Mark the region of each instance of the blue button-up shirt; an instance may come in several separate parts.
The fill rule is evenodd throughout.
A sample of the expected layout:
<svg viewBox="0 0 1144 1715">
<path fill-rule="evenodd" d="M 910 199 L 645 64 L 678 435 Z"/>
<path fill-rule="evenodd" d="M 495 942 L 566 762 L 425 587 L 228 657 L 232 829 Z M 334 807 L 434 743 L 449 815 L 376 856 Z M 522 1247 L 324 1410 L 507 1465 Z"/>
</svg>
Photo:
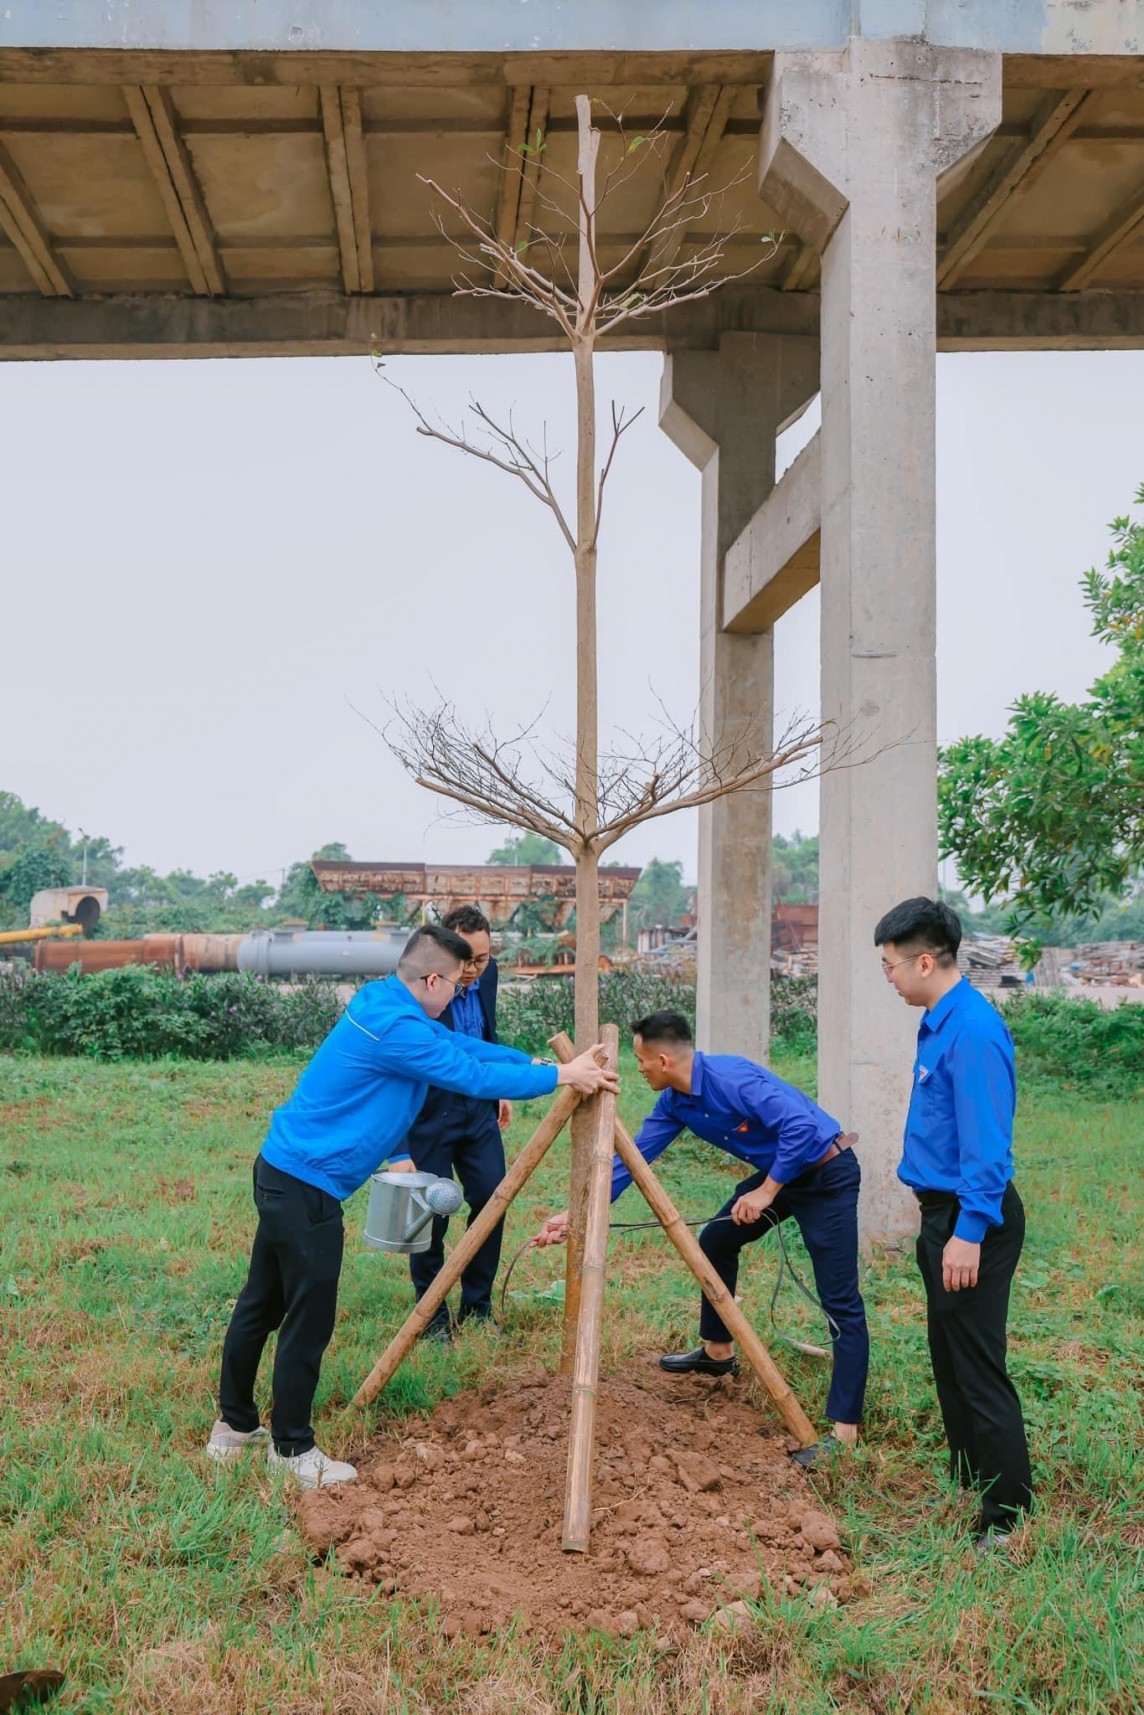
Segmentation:
<svg viewBox="0 0 1144 1715">
<path fill-rule="evenodd" d="M 786 1185 L 822 1158 L 843 1127 L 806 1095 L 765 1068 L 741 1057 L 694 1053 L 690 1093 L 668 1089 L 662 1092 L 634 1141 L 647 1162 L 654 1161 L 685 1128 Z M 632 1182 L 630 1175 L 617 1156 L 613 1164 L 612 1201 Z"/>
<path fill-rule="evenodd" d="M 454 1027 L 457 1032 L 467 1037 L 484 1038 L 484 1014 L 479 994 L 480 982 L 478 977 L 470 986 L 458 988 L 451 1003 L 451 1008 Z"/>
<path fill-rule="evenodd" d="M 1001 1200 L 1013 1172 L 1012 1140 L 1016 1095 L 1015 1057 L 1011 1036 L 996 1008 L 962 978 L 922 1017 L 899 1178 L 912 1189 L 954 1192 L 961 1206 L 954 1230 L 955 1236 L 979 1244 L 990 1227 L 1002 1225 Z"/>
</svg>

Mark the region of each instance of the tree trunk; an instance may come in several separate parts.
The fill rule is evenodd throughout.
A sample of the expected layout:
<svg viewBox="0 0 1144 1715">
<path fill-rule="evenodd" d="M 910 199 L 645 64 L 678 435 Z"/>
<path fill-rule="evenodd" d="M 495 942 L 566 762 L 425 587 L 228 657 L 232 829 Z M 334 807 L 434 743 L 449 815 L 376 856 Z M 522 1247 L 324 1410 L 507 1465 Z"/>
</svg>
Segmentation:
<svg viewBox="0 0 1144 1715">
<path fill-rule="evenodd" d="M 576 524 L 576 729 L 575 822 L 581 846 L 576 854 L 575 1044 L 580 1053 L 599 1040 L 598 969 L 599 949 L 598 834 L 598 712 L 596 586 L 596 524 L 597 516 L 594 365 L 594 326 L 599 282 L 595 256 L 595 171 L 600 135 L 591 127 L 589 98 L 580 95 L 576 101 L 578 121 L 579 247 L 577 330 L 573 350 L 577 403 Z M 572 1370 L 579 1313 L 588 1186 L 596 1103 L 584 1103 L 573 1117 L 565 1301 L 561 1371 Z"/>
</svg>

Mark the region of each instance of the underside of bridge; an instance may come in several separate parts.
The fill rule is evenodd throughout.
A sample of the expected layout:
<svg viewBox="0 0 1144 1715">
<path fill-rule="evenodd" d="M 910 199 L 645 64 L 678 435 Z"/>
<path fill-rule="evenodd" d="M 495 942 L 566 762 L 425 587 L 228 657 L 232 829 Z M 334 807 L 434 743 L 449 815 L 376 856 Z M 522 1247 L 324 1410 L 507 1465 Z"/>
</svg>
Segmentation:
<svg viewBox="0 0 1144 1715">
<path fill-rule="evenodd" d="M 723 233 L 731 272 L 752 269 L 748 280 L 634 328 L 627 342 L 665 351 L 662 426 L 704 473 L 700 632 L 703 725 L 712 735 L 771 719 L 773 623 L 818 581 L 822 586 L 822 705 L 848 757 L 822 783 L 820 1099 L 863 1136 L 867 1236 L 893 1238 L 912 1220 L 892 1177 L 909 1079 L 911 1022 L 879 980 L 870 931 L 890 903 L 936 887 L 935 726 L 934 351 L 1126 348 L 1144 346 L 1144 4 L 1093 7 L 1080 0 L 683 0 L 670 7 L 592 0 L 570 7 L 489 0 L 384 8 L 348 0 L 179 5 L 10 2 L 0 14 L 0 356 L 12 359 L 561 350 L 557 326 L 523 303 L 454 296 L 456 219 L 423 181 L 457 192 L 509 242 L 573 232 L 573 205 L 540 193 L 544 170 L 575 176 L 575 95 L 592 95 L 605 177 L 629 138 L 664 128 L 659 170 L 636 174 L 605 209 L 603 262 L 634 255 L 658 200 L 690 179 L 727 189 L 677 242 L 680 257 Z M 745 792 L 701 812 L 699 1039 L 718 1051 L 764 1052 L 768 1025 L 770 800 Z M 776 484 L 775 436 L 821 391 L 822 430 Z"/>
</svg>

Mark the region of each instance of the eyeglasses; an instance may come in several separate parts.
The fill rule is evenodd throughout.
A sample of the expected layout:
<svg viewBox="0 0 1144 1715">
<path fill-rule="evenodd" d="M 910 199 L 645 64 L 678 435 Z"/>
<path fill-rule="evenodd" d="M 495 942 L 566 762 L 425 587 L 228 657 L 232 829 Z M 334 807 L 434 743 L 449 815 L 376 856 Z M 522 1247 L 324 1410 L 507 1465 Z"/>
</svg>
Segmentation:
<svg viewBox="0 0 1144 1715">
<path fill-rule="evenodd" d="M 888 962 L 883 958 L 881 961 L 881 966 L 884 974 L 888 975 L 901 964 L 914 961 L 924 955 L 920 952 L 917 954 L 905 956 L 903 958 L 893 962 Z"/>
<path fill-rule="evenodd" d="M 430 985 L 430 977 L 435 976 L 438 981 L 450 983 L 454 996 L 460 987 L 459 978 L 453 978 L 445 975 L 439 972 L 434 972 L 426 975 L 423 979 L 429 987 Z"/>
<path fill-rule="evenodd" d="M 491 955 L 486 954 L 474 957 L 463 961 L 463 969 L 480 971 L 487 967 L 490 962 Z"/>
</svg>

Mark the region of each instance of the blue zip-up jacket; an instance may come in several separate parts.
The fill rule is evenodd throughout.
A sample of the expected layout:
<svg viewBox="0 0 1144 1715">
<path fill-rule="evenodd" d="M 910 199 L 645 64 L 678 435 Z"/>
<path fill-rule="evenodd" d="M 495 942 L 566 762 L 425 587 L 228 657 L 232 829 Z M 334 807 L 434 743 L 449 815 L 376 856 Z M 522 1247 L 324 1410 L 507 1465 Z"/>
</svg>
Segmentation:
<svg viewBox="0 0 1144 1715">
<path fill-rule="evenodd" d="M 953 1234 L 969 1242 L 980 1243 L 989 1228 L 1002 1225 L 1001 1200 L 1013 1173 L 1012 1137 L 1016 1098 L 1015 1056 L 1011 1036 L 997 1009 L 962 977 L 921 1020 L 899 1178 L 912 1189 L 954 1192 L 961 1206 Z"/>
<path fill-rule="evenodd" d="M 785 1185 L 818 1162 L 844 1128 L 805 1094 L 766 1069 L 742 1057 L 705 1055 L 695 1052 L 690 1093 L 664 1089 L 634 1141 L 647 1162 L 655 1160 L 684 1128 L 766 1173 Z M 612 1201 L 632 1182 L 629 1173 L 617 1156 L 613 1163 Z"/>
<path fill-rule="evenodd" d="M 362 986 L 310 1062 L 288 1101 L 273 1113 L 261 1155 L 271 1165 L 344 1201 L 363 1184 L 403 1139 L 421 1107 L 430 1086 L 482 1098 L 528 1099 L 551 1093 L 557 1087 L 557 1068 L 533 1065 L 529 1057 L 515 1049 L 456 1034 L 430 1018 L 396 975 Z"/>
</svg>

